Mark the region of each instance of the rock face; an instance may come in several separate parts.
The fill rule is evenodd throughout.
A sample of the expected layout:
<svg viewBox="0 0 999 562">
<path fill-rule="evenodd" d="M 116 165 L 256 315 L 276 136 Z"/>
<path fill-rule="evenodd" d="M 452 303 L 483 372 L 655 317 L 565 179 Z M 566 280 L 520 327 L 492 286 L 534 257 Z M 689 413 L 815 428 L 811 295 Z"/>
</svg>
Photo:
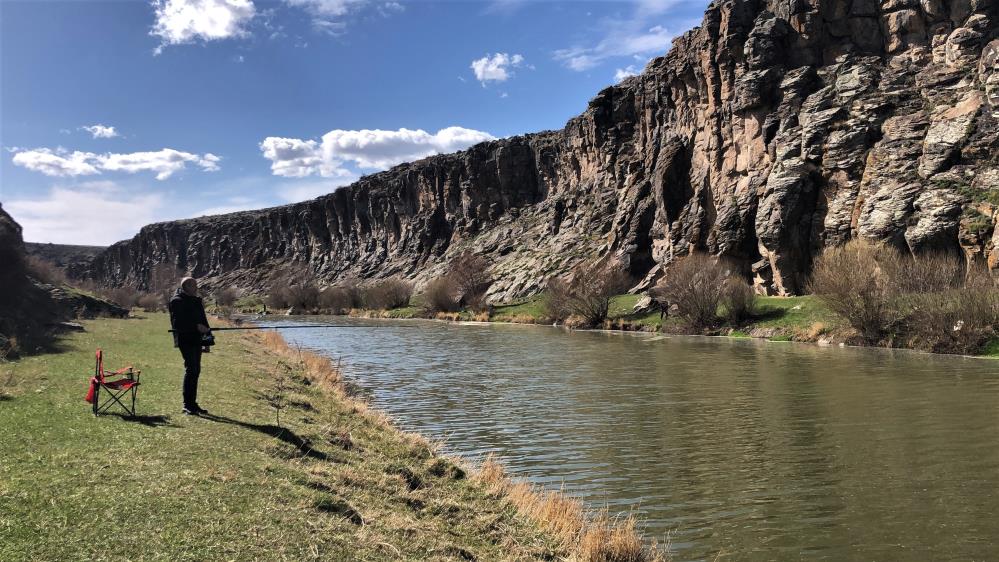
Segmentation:
<svg viewBox="0 0 999 562">
<path fill-rule="evenodd" d="M 26 351 L 30 352 L 50 346 L 53 342 L 52 334 L 60 329 L 60 325 L 70 318 L 102 316 L 125 317 L 129 312 L 106 301 L 40 283 L 32 278 L 26 264 L 26 253 L 20 225 L 0 207 L 0 288 L 0 358 Z"/>
<path fill-rule="evenodd" d="M 701 25 L 675 41 L 669 53 L 650 62 L 644 73 L 600 92 L 564 129 L 480 144 L 466 151 L 398 166 L 311 201 L 259 211 L 149 225 L 131 240 L 109 247 L 83 272 L 110 284 L 146 284 L 155 265 L 163 262 L 216 282 L 258 287 L 289 267 L 306 267 L 327 283 L 348 275 L 379 277 L 400 274 L 422 283 L 439 273 L 454 256 L 469 248 L 490 258 L 498 282 L 491 291 L 495 301 L 537 292 L 545 279 L 589 259 L 618 259 L 639 279 L 652 280 L 670 260 L 696 250 L 726 256 L 741 264 L 762 291 L 787 294 L 802 291 L 814 256 L 825 247 L 858 237 L 888 242 L 911 252 L 950 251 L 996 267 L 995 202 L 999 203 L 999 0 L 739 0 L 712 3 Z"/>
<path fill-rule="evenodd" d="M 49 262 L 61 268 L 65 268 L 74 264 L 90 262 L 94 257 L 102 252 L 107 247 L 101 246 L 91 246 L 25 242 L 24 245 L 27 256 L 34 256 Z"/>
</svg>

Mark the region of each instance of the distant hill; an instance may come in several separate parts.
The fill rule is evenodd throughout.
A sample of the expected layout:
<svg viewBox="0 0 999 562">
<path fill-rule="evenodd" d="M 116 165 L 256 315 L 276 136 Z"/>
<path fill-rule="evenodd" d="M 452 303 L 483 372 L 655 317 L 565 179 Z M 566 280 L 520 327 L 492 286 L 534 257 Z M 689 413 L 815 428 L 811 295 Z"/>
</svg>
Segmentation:
<svg viewBox="0 0 999 562">
<path fill-rule="evenodd" d="M 92 260 L 95 256 L 101 253 L 107 247 L 99 246 L 71 245 L 65 244 L 40 243 L 24 242 L 26 254 L 29 256 L 36 256 L 51 262 L 58 266 L 63 267 L 72 263 L 85 262 Z"/>
</svg>

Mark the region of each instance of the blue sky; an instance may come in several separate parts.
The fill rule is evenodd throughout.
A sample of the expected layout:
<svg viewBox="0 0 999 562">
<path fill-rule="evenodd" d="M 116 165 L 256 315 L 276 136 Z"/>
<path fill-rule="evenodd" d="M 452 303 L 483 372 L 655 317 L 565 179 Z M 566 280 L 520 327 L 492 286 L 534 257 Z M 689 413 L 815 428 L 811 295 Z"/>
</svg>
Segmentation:
<svg viewBox="0 0 999 562">
<path fill-rule="evenodd" d="M 27 241 L 104 245 L 131 236 L 149 222 L 282 204 L 318 196 L 363 175 L 430 154 L 459 150 L 482 140 L 563 127 L 599 90 L 644 67 L 649 58 L 666 52 L 673 37 L 699 23 L 705 0 L 646 0 L 605 2 L 290 0 L 203 0 L 24 2 L 0 0 L 0 203 L 23 225 Z"/>
</svg>

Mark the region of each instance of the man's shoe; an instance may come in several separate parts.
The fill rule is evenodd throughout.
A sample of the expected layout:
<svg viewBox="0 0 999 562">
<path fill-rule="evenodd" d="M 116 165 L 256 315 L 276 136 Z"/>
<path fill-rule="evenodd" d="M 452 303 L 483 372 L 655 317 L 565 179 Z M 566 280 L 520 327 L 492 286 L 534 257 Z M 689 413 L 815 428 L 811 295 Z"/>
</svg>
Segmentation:
<svg viewBox="0 0 999 562">
<path fill-rule="evenodd" d="M 207 410 L 199 406 L 195 406 L 194 409 L 198 415 L 208 415 L 209 413 Z"/>
<path fill-rule="evenodd" d="M 192 408 L 184 407 L 182 411 L 184 415 L 191 415 L 196 416 L 200 415 L 201 412 L 197 409 L 196 408 Z"/>
</svg>

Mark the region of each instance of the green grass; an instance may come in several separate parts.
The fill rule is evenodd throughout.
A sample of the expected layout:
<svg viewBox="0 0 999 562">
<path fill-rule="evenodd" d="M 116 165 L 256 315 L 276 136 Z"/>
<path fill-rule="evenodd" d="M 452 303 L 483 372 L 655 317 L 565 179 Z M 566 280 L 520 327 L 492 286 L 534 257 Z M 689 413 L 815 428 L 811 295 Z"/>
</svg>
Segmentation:
<svg viewBox="0 0 999 562">
<path fill-rule="evenodd" d="M 752 324 L 753 327 L 768 328 L 806 329 L 817 323 L 822 323 L 830 327 L 839 326 L 841 322 L 836 316 L 822 304 L 820 300 L 813 296 L 785 297 L 774 297 L 762 296 L 757 298 L 760 318 Z"/>
<path fill-rule="evenodd" d="M 500 321 L 511 318 L 529 318 L 540 319 L 545 316 L 545 298 L 543 294 L 539 294 L 519 302 L 505 305 L 499 305 L 495 307 L 491 320 Z"/>
<path fill-rule="evenodd" d="M 983 348 L 981 352 L 982 356 L 999 358 L 999 339 L 993 339 L 986 344 Z"/>
<path fill-rule="evenodd" d="M 507 506 L 455 470 L 438 470 L 451 462 L 435 458 L 425 443 L 392 429 L 372 416 L 359 414 L 355 406 L 306 381 L 301 364 L 262 349 L 251 334 L 219 333 L 217 346 L 205 357 L 199 400 L 218 420 L 180 416 L 181 361 L 166 332 L 168 319 L 161 313 L 138 319 L 84 321 L 87 331 L 67 336 L 60 351 L 0 365 L 0 560 L 343 560 L 454 559 L 465 551 L 480 560 L 531 559 L 560 555 L 549 540 Z M 109 368 L 131 363 L 143 371 L 136 420 L 111 415 L 94 418 L 83 399 L 96 347 L 104 348 Z M 288 381 L 287 407 L 281 415 L 283 428 L 275 426 L 274 411 L 262 397 L 281 373 Z M 348 433 L 352 445 L 348 450 L 329 437 Z"/>
</svg>

